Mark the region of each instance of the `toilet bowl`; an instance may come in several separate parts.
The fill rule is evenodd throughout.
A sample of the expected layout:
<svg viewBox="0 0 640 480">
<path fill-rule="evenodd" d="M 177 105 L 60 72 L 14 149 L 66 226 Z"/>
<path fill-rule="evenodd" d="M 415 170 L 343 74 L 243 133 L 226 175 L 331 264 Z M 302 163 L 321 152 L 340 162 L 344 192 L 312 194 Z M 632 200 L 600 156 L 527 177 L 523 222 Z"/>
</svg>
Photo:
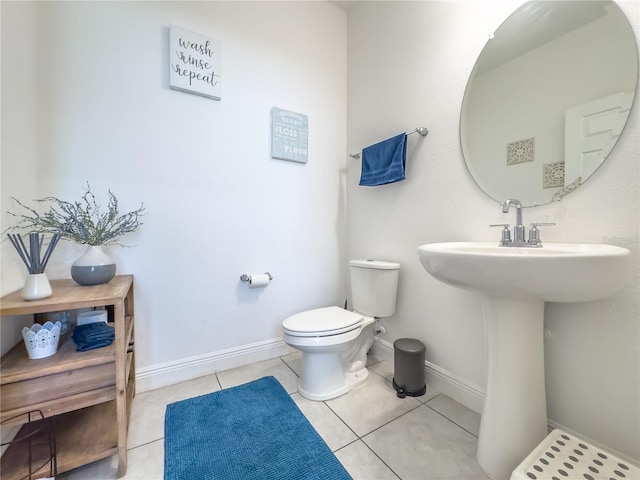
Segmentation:
<svg viewBox="0 0 640 480">
<path fill-rule="evenodd" d="M 395 263 L 370 260 L 355 260 L 350 262 L 352 292 L 354 312 L 335 306 L 320 308 L 301 312 L 285 319 L 282 324 L 283 341 L 290 346 L 302 352 L 302 365 L 298 386 L 299 393 L 306 398 L 319 401 L 335 398 L 366 382 L 369 373 L 366 367 L 367 354 L 374 340 L 374 323 L 378 317 L 392 315 L 395 310 L 399 264 Z"/>
<path fill-rule="evenodd" d="M 374 337 L 373 330 L 374 318 L 345 310 L 336 306 L 302 312 L 286 319 L 282 324 L 284 342 L 302 352 L 302 368 L 298 388 L 300 394 L 306 398 L 319 401 L 337 397 L 365 382 L 368 376 L 366 366 L 366 355 L 372 344 Z"/>
</svg>

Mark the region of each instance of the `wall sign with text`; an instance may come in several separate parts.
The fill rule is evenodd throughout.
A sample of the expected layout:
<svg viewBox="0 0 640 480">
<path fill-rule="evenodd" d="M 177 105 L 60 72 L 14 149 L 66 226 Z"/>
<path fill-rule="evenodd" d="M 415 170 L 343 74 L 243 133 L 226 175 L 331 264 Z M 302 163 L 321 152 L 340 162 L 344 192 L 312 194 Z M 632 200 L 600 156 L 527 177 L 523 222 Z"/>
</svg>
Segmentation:
<svg viewBox="0 0 640 480">
<path fill-rule="evenodd" d="M 221 100 L 221 47 L 218 41 L 196 33 L 171 25 L 170 30 L 169 48 L 170 52 L 170 69 L 169 82 L 170 88 L 204 96 L 216 100 Z"/>
<path fill-rule="evenodd" d="M 272 109 L 272 158 L 293 161 L 302 163 L 306 163 L 308 159 L 308 119 L 307 115 L 293 112 L 274 107 Z"/>
</svg>

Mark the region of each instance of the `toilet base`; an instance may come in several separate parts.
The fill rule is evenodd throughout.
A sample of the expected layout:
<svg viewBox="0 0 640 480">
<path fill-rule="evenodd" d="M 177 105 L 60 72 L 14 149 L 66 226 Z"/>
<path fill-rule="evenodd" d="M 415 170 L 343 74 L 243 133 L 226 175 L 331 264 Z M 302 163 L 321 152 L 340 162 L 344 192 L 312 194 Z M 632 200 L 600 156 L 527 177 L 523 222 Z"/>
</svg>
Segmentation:
<svg viewBox="0 0 640 480">
<path fill-rule="evenodd" d="M 364 368 L 355 372 L 344 372 L 344 381 L 341 387 L 329 392 L 324 392 L 321 394 L 316 394 L 305 391 L 299 381 L 298 386 L 298 392 L 304 397 L 310 400 L 317 401 L 323 401 L 338 397 L 363 384 L 367 381 L 369 374 L 368 369 Z"/>
</svg>

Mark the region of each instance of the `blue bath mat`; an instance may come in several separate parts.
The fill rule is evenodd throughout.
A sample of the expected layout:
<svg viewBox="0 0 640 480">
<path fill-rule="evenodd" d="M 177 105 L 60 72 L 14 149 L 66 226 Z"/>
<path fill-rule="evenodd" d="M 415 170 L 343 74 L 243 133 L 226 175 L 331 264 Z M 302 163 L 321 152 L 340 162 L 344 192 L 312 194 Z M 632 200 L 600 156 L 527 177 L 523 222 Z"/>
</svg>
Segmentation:
<svg viewBox="0 0 640 480">
<path fill-rule="evenodd" d="M 265 377 L 253 382 L 167 405 L 165 419 L 165 441 L 164 480 L 335 480 L 352 479 L 326 444 L 304 416 L 284 389 L 274 377 Z"/>
</svg>

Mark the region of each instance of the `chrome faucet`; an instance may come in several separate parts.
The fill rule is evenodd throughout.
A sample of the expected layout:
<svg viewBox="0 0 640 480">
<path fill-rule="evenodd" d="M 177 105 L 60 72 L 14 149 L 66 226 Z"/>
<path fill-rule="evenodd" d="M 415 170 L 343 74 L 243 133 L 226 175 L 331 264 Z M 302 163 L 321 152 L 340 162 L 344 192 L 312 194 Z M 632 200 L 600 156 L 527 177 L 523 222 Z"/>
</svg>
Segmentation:
<svg viewBox="0 0 640 480">
<path fill-rule="evenodd" d="M 502 207 L 502 213 L 508 213 L 511 205 L 513 205 L 516 209 L 516 224 L 513 229 L 513 239 L 512 244 L 518 244 L 525 243 L 525 228 L 522 222 L 522 205 L 520 201 L 515 199 L 508 199 L 503 202 Z"/>
<path fill-rule="evenodd" d="M 555 223 L 531 223 L 528 240 L 525 239 L 525 228 L 523 224 L 522 211 L 522 205 L 520 201 L 515 199 L 506 199 L 502 205 L 502 213 L 508 213 L 512 205 L 516 208 L 516 224 L 513 229 L 513 240 L 511 237 L 511 233 L 509 229 L 510 224 L 492 224 L 491 227 L 503 227 L 501 238 L 500 246 L 513 247 L 543 247 L 540 239 L 538 226 L 548 226 L 555 225 Z"/>
</svg>

